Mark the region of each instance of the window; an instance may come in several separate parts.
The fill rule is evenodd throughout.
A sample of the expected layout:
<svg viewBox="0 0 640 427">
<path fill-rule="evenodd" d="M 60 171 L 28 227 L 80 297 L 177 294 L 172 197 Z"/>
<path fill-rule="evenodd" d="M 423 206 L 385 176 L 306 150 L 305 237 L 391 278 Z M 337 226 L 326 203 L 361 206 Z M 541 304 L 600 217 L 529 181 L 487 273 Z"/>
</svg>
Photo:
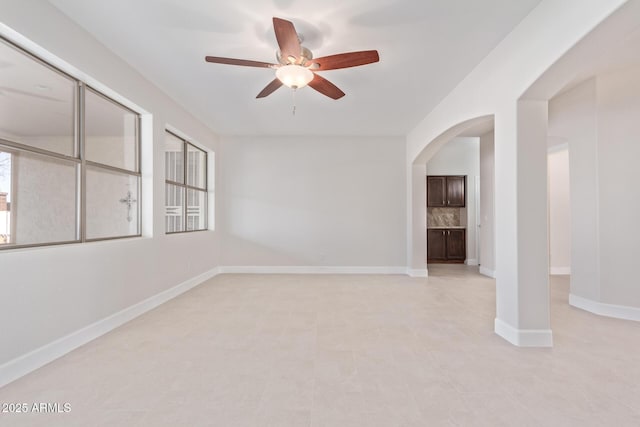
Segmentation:
<svg viewBox="0 0 640 427">
<path fill-rule="evenodd" d="M 140 235 L 140 215 L 138 204 L 140 189 L 139 144 L 139 115 L 17 47 L 0 38 L 0 55 L 2 62 L 0 69 L 0 203 L 0 249 L 134 236 Z"/>
<path fill-rule="evenodd" d="M 207 230 L 207 153 L 185 140 L 167 131 L 165 141 L 165 233 L 176 233 L 181 232 Z"/>
</svg>

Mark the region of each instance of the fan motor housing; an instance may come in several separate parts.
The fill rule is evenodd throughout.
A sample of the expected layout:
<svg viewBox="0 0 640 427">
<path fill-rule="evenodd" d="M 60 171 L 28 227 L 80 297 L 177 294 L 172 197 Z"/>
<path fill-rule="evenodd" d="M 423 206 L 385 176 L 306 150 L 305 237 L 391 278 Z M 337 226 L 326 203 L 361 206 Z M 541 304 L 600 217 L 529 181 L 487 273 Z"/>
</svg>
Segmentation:
<svg viewBox="0 0 640 427">
<path fill-rule="evenodd" d="M 313 55 L 311 51 L 307 48 L 301 45 L 301 48 L 299 65 L 303 65 L 313 59 Z M 279 64 L 286 65 L 293 63 L 289 59 L 285 57 L 283 58 L 280 50 L 276 50 L 276 58 Z"/>
</svg>

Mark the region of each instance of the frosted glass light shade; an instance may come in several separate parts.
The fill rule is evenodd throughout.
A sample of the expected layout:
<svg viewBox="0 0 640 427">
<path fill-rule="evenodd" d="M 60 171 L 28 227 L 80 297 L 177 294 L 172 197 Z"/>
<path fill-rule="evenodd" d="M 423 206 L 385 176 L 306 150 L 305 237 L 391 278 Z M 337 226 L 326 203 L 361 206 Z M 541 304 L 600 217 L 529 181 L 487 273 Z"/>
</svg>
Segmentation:
<svg viewBox="0 0 640 427">
<path fill-rule="evenodd" d="M 276 77 L 285 85 L 291 88 L 301 88 L 307 85 L 312 80 L 314 76 L 312 72 L 306 68 L 299 65 L 294 65 L 292 64 L 279 67 L 276 71 Z"/>
</svg>

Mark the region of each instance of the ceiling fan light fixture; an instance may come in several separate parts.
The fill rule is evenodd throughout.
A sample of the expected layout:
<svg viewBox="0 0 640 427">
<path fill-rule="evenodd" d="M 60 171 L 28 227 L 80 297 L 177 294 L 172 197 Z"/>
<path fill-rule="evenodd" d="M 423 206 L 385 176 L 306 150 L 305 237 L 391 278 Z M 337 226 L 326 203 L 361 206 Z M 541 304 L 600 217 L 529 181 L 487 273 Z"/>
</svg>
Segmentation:
<svg viewBox="0 0 640 427">
<path fill-rule="evenodd" d="M 314 78 L 314 74 L 308 69 L 299 65 L 294 65 L 292 64 L 279 67 L 276 71 L 276 76 L 285 86 L 296 89 L 306 86 Z"/>
<path fill-rule="evenodd" d="M 263 98 L 271 94 L 282 86 L 297 89 L 308 85 L 319 93 L 335 100 L 345 96 L 344 92 L 316 72 L 348 68 L 379 62 L 379 53 L 375 50 L 349 52 L 326 56 L 314 59 L 311 50 L 301 45 L 303 37 L 297 32 L 292 22 L 273 16 L 273 26 L 278 48 L 275 52 L 277 63 L 211 56 L 205 56 L 206 62 L 251 67 L 275 69 L 276 76 L 255 98 Z"/>
</svg>

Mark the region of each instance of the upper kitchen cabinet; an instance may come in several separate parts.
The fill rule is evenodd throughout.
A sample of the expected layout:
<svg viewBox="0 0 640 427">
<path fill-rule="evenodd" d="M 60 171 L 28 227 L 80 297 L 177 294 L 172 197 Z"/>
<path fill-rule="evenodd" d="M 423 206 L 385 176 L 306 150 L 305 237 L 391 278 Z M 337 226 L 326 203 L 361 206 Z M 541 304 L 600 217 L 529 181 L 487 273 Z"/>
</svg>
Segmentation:
<svg viewBox="0 0 640 427">
<path fill-rule="evenodd" d="M 443 176 L 427 176 L 427 207 L 441 207 L 446 206 L 446 199 L 447 195 L 446 188 L 446 178 Z"/>
<path fill-rule="evenodd" d="M 465 202 L 466 176 L 427 176 L 427 207 L 465 207 Z"/>
<path fill-rule="evenodd" d="M 447 207 L 465 207 L 465 190 L 466 176 L 447 176 L 446 179 L 447 203 Z"/>
</svg>

